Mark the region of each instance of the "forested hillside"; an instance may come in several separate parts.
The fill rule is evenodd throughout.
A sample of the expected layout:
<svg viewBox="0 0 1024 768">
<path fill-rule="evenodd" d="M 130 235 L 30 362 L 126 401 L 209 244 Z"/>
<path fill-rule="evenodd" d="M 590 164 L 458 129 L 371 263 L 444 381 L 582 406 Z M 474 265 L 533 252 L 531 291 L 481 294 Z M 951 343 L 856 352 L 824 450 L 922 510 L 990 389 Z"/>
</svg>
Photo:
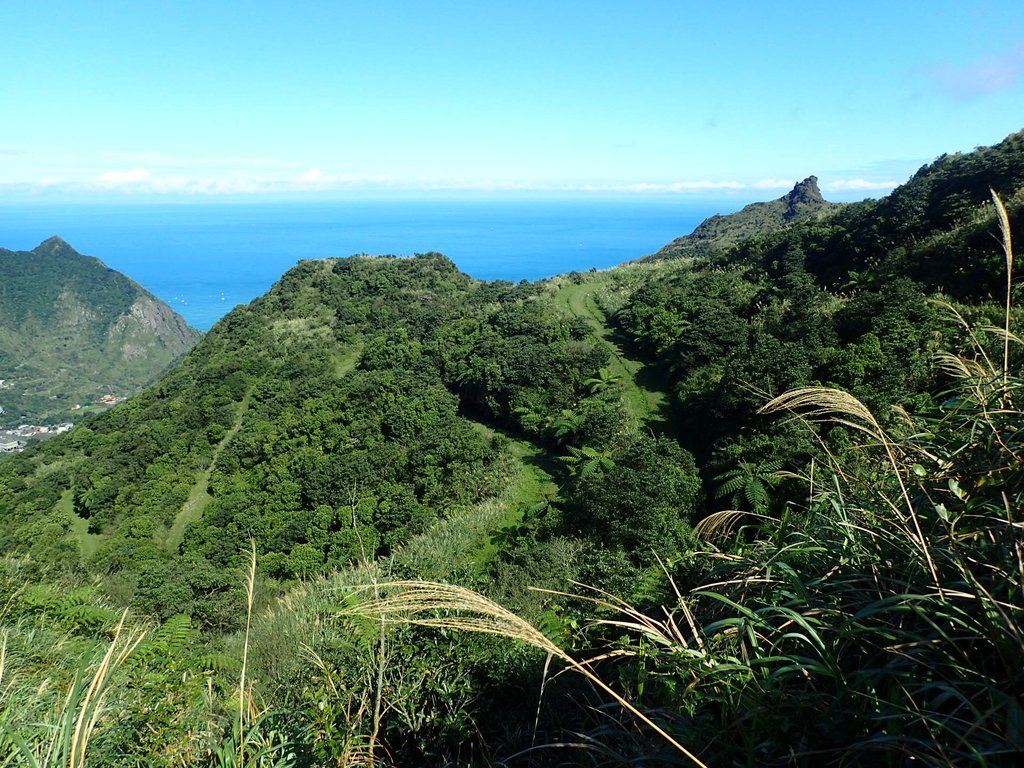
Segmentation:
<svg viewBox="0 0 1024 768">
<path fill-rule="evenodd" d="M 98 259 L 79 254 L 59 237 L 52 237 L 28 253 L 0 249 L 0 378 L 7 383 L 0 391 L 0 425 L 50 420 L 77 421 L 82 413 L 71 410 L 73 406 L 97 403 L 103 395 L 128 396 L 152 382 L 193 346 L 201 335 L 165 304 L 129 278 L 103 265 Z"/>
<path fill-rule="evenodd" d="M 1024 135 L 1015 134 L 996 147 L 938 159 L 885 199 L 836 207 L 678 259 L 659 259 L 534 283 L 478 282 L 438 254 L 303 261 L 261 298 L 230 313 L 156 386 L 43 446 L 0 462 L 5 643 L 11 679 L 2 703 L 0 741 L 11 755 L 41 754 L 51 742 L 43 725 L 98 711 L 88 765 L 906 765 L 1011 765 L 1024 753 L 1022 694 L 1021 428 L 1019 322 L 1009 231 L 1023 231 Z M 101 701 L 80 682 L 100 679 Z M 116 616 L 127 607 L 129 624 L 115 633 Z"/>
<path fill-rule="evenodd" d="M 643 261 L 705 256 L 713 251 L 737 244 L 750 237 L 776 232 L 792 224 L 826 216 L 842 205 L 824 200 L 817 184 L 817 177 L 811 176 L 796 184 L 790 192 L 773 201 L 753 203 L 732 214 L 712 216 L 703 222 L 691 233 L 681 236 L 662 248 L 655 254 L 645 257 Z"/>
</svg>

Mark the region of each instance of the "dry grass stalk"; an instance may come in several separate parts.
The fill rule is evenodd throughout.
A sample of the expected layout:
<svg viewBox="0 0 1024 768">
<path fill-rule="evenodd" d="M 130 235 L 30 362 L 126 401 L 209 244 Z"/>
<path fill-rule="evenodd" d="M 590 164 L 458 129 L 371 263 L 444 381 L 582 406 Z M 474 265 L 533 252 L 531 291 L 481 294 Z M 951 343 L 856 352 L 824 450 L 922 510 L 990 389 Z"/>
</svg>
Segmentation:
<svg viewBox="0 0 1024 768">
<path fill-rule="evenodd" d="M 496 635 L 523 642 L 560 657 L 566 654 L 538 630 L 516 615 L 475 592 L 455 585 L 410 580 L 379 583 L 354 588 L 356 592 L 374 592 L 373 596 L 353 610 L 354 614 L 399 624 L 412 624 L 429 627 L 470 631 Z"/>
<path fill-rule="evenodd" d="M 986 326 L 979 329 L 982 331 L 991 334 L 1008 343 L 1011 342 L 1017 344 L 1022 344 L 1022 338 L 1007 329 L 1001 327 L 991 326 Z"/>
<path fill-rule="evenodd" d="M 974 328 L 953 305 L 946 301 L 938 299 L 929 299 L 929 302 L 934 304 L 949 313 L 953 318 L 967 333 L 974 348 L 984 361 L 987 373 L 983 373 L 982 378 L 989 376 L 996 377 L 997 371 L 995 367 L 988 355 L 983 344 L 977 336 Z"/>
<path fill-rule="evenodd" d="M 0 692 L 0 700 L 2 700 L 13 683 L 7 680 L 7 668 L 8 650 L 9 634 L 7 629 L 4 629 L 2 643 L 0 643 L 0 685 L 5 686 Z"/>
<path fill-rule="evenodd" d="M 724 538 L 732 534 L 736 526 L 745 518 L 756 518 L 767 521 L 773 519 L 767 516 L 752 512 L 741 510 L 721 510 L 707 516 L 694 526 L 694 533 L 700 538 L 706 541 L 711 541 Z"/>
<path fill-rule="evenodd" d="M 671 612 L 662 607 L 666 618 L 662 621 L 652 618 L 611 593 L 592 586 L 573 582 L 576 587 L 595 593 L 595 595 L 577 594 L 545 589 L 535 589 L 537 591 L 587 602 L 606 610 L 622 615 L 626 619 L 598 619 L 593 624 L 621 628 L 646 637 L 661 646 L 673 648 L 689 648 L 687 638 L 676 622 Z M 668 576 L 698 645 L 703 648 L 702 641 L 690 614 L 673 580 Z M 628 651 L 618 650 L 588 660 L 588 665 L 614 656 L 635 655 Z"/>
<path fill-rule="evenodd" d="M 246 573 L 246 604 L 247 612 L 239 686 L 239 765 L 244 765 L 245 725 L 245 714 L 248 702 L 246 677 L 255 589 L 257 558 L 255 541 L 251 540 L 251 554 L 249 567 Z"/>
<path fill-rule="evenodd" d="M 967 380 L 975 380 L 984 378 L 985 374 L 984 368 L 975 361 L 966 359 L 948 352 L 941 351 L 934 354 L 934 359 L 941 370 L 952 378 Z"/>
<path fill-rule="evenodd" d="M 890 442 L 870 410 L 856 398 L 844 391 L 821 387 L 803 387 L 786 392 L 774 398 L 759 409 L 759 413 L 768 414 L 784 411 L 798 414 L 800 418 L 811 421 L 839 423 L 866 434 L 881 445 Z"/>
<path fill-rule="evenodd" d="M 909 519 L 912 529 L 906 532 L 924 557 L 934 584 L 941 594 L 942 587 L 928 542 L 924 535 L 913 503 L 903 477 L 903 468 L 896 455 L 897 447 L 884 431 L 868 408 L 851 394 L 835 389 L 820 387 L 802 387 L 783 394 L 766 403 L 758 412 L 766 414 L 787 411 L 808 422 L 829 422 L 843 425 L 866 434 L 883 447 L 898 484 L 906 514 L 902 514 L 894 503 L 888 505 L 898 516 L 904 526 Z"/>
<path fill-rule="evenodd" d="M 440 583 L 408 580 L 366 585 L 355 588 L 355 592 L 366 596 L 365 601 L 340 613 L 395 623 L 490 634 L 526 643 L 559 659 L 614 699 L 621 706 L 643 722 L 700 768 L 708 768 L 705 764 L 653 721 L 604 682 L 586 662 L 579 662 L 545 636 L 528 622 L 482 595 L 462 587 Z"/>
<path fill-rule="evenodd" d="M 122 637 L 127 612 L 127 608 L 122 614 L 114 632 L 113 637 L 88 687 L 79 707 L 69 751 L 69 768 L 84 768 L 85 757 L 89 742 L 99 720 L 105 711 L 104 705 L 112 673 L 122 665 L 143 639 L 145 632 L 138 629 L 131 631 Z M 74 682 L 69 693 L 69 701 L 72 697 Z"/>
<path fill-rule="evenodd" d="M 1013 267 L 1013 256 L 1010 226 L 1007 211 L 1002 201 L 996 192 L 990 188 L 991 196 L 996 210 L 997 218 L 1002 238 L 1002 246 L 1005 258 L 1007 280 L 1005 306 L 1005 325 L 1003 371 L 1003 383 L 1005 388 L 1008 381 L 1010 328 L 1010 320 L 1012 297 Z"/>
<path fill-rule="evenodd" d="M 694 617 L 687 604 L 679 588 L 671 574 L 669 569 L 657 552 L 653 552 L 669 585 L 670 585 L 676 598 L 676 605 L 681 609 L 695 643 L 702 653 L 705 649 L 702 633 L 697 628 Z M 671 616 L 667 610 L 666 615 Z"/>
</svg>

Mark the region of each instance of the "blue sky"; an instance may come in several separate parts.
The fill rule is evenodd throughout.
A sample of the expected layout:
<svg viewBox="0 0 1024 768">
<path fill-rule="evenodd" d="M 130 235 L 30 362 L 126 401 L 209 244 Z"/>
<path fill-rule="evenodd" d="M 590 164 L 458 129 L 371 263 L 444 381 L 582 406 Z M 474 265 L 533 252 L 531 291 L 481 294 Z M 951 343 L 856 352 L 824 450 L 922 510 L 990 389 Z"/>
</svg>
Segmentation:
<svg viewBox="0 0 1024 768">
<path fill-rule="evenodd" d="M 455 1 L 205 2 L 21 2 L 1 1 L 0 200 L 147 200 L 401 194 L 667 194 L 768 199 L 812 172 L 832 200 L 879 196 L 940 154 L 991 144 L 1024 127 L 1024 17 L 1018 1 L 975 4 L 937 0 L 870 2 L 661 2 Z"/>
</svg>

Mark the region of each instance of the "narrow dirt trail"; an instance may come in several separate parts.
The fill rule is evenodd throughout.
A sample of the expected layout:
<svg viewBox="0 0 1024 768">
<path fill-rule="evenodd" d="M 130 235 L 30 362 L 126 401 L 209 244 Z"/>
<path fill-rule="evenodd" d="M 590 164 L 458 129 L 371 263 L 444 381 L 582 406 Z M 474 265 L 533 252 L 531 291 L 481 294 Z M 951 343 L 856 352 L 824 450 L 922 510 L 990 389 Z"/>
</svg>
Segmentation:
<svg viewBox="0 0 1024 768">
<path fill-rule="evenodd" d="M 623 401 L 633 416 L 641 423 L 648 423 L 660 420 L 667 401 L 665 392 L 644 387 L 638 379 L 644 367 L 643 363 L 629 357 L 614 340 L 604 315 L 594 298 L 599 285 L 595 280 L 583 283 L 563 285 L 555 294 L 555 299 L 572 314 L 581 318 L 589 324 L 609 351 L 611 358 L 610 369 L 623 388 Z"/>
<path fill-rule="evenodd" d="M 199 519 L 211 499 L 209 492 L 209 481 L 221 453 L 238 431 L 249 408 L 252 394 L 251 388 L 244 396 L 240 404 L 235 421 L 216 446 L 207 467 L 201 472 L 193 485 L 185 502 L 176 517 L 164 540 L 164 546 L 171 550 L 176 550 L 182 542 L 185 530 L 190 523 Z"/>
<path fill-rule="evenodd" d="M 190 523 L 200 518 L 212 498 L 209 493 L 209 481 L 218 459 L 224 449 L 239 430 L 250 405 L 252 393 L 250 388 L 241 401 L 238 413 L 232 426 L 216 446 L 208 466 L 200 474 L 190 491 L 189 495 L 163 540 L 165 546 L 169 549 L 177 549 L 183 539 L 185 530 Z M 351 372 L 357 363 L 363 348 L 362 342 L 357 342 L 343 355 L 338 356 L 334 362 L 335 374 L 340 378 Z"/>
</svg>

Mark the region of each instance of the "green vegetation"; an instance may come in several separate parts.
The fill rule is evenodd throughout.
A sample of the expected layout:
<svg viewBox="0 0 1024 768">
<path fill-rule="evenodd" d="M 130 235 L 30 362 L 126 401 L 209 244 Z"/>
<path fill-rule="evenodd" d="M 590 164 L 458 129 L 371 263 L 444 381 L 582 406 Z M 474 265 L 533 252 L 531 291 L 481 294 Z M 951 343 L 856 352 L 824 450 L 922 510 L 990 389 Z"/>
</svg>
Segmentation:
<svg viewBox="0 0 1024 768">
<path fill-rule="evenodd" d="M 651 256 L 641 259 L 645 262 L 705 256 L 714 251 L 736 245 L 749 238 L 776 232 L 790 225 L 810 219 L 824 218 L 842 205 L 825 201 L 818 188 L 816 177 L 812 176 L 798 183 L 788 194 L 769 202 L 753 203 L 732 214 L 712 216 L 701 224 L 691 233 L 676 239 Z"/>
<path fill-rule="evenodd" d="M 603 342 L 610 356 L 608 367 L 600 370 L 595 378 L 587 381 L 594 391 L 621 384 L 623 401 L 631 416 L 639 423 L 655 421 L 660 418 L 665 407 L 665 393 L 645 387 L 644 367 L 642 363 L 629 357 L 614 338 L 605 314 L 597 304 L 597 297 L 607 289 L 608 276 L 595 274 L 570 281 L 558 288 L 555 297 L 556 303 L 564 306 L 570 317 L 582 319 L 589 324 L 597 337 Z"/>
<path fill-rule="evenodd" d="M 201 335 L 163 303 L 127 277 L 104 266 L 99 260 L 76 253 L 68 244 L 54 236 L 30 252 L 0 251 L 0 377 L 11 385 L 0 389 L 1 424 L 37 423 L 50 420 L 77 421 L 84 413 L 71 410 L 73 406 L 99 402 L 103 395 L 127 396 L 152 382 L 193 346 Z"/>
<path fill-rule="evenodd" d="M 813 211 L 751 237 L 710 245 L 698 254 L 532 284 L 476 282 L 438 254 L 302 262 L 260 299 L 231 313 L 151 389 L 34 450 L 0 460 L 0 625 L 0 758 L 10 764 L 123 766 L 520 765 L 1015 765 L 1023 754 L 1024 563 L 1020 541 L 1024 478 L 1020 313 L 1009 232 L 1021 228 L 1024 205 L 1024 137 L 1015 134 L 996 147 L 940 159 L 884 200 Z"/>
<path fill-rule="evenodd" d="M 252 394 L 250 390 L 245 394 L 238 408 L 238 415 L 230 427 L 214 448 L 212 456 L 208 466 L 200 472 L 179 512 L 177 513 L 164 541 L 165 545 L 174 552 L 180 547 L 187 526 L 199 520 L 202 516 L 212 498 L 209 492 L 209 483 L 213 469 L 225 447 L 229 444 L 242 425 L 242 421 L 248 410 Z"/>
</svg>

